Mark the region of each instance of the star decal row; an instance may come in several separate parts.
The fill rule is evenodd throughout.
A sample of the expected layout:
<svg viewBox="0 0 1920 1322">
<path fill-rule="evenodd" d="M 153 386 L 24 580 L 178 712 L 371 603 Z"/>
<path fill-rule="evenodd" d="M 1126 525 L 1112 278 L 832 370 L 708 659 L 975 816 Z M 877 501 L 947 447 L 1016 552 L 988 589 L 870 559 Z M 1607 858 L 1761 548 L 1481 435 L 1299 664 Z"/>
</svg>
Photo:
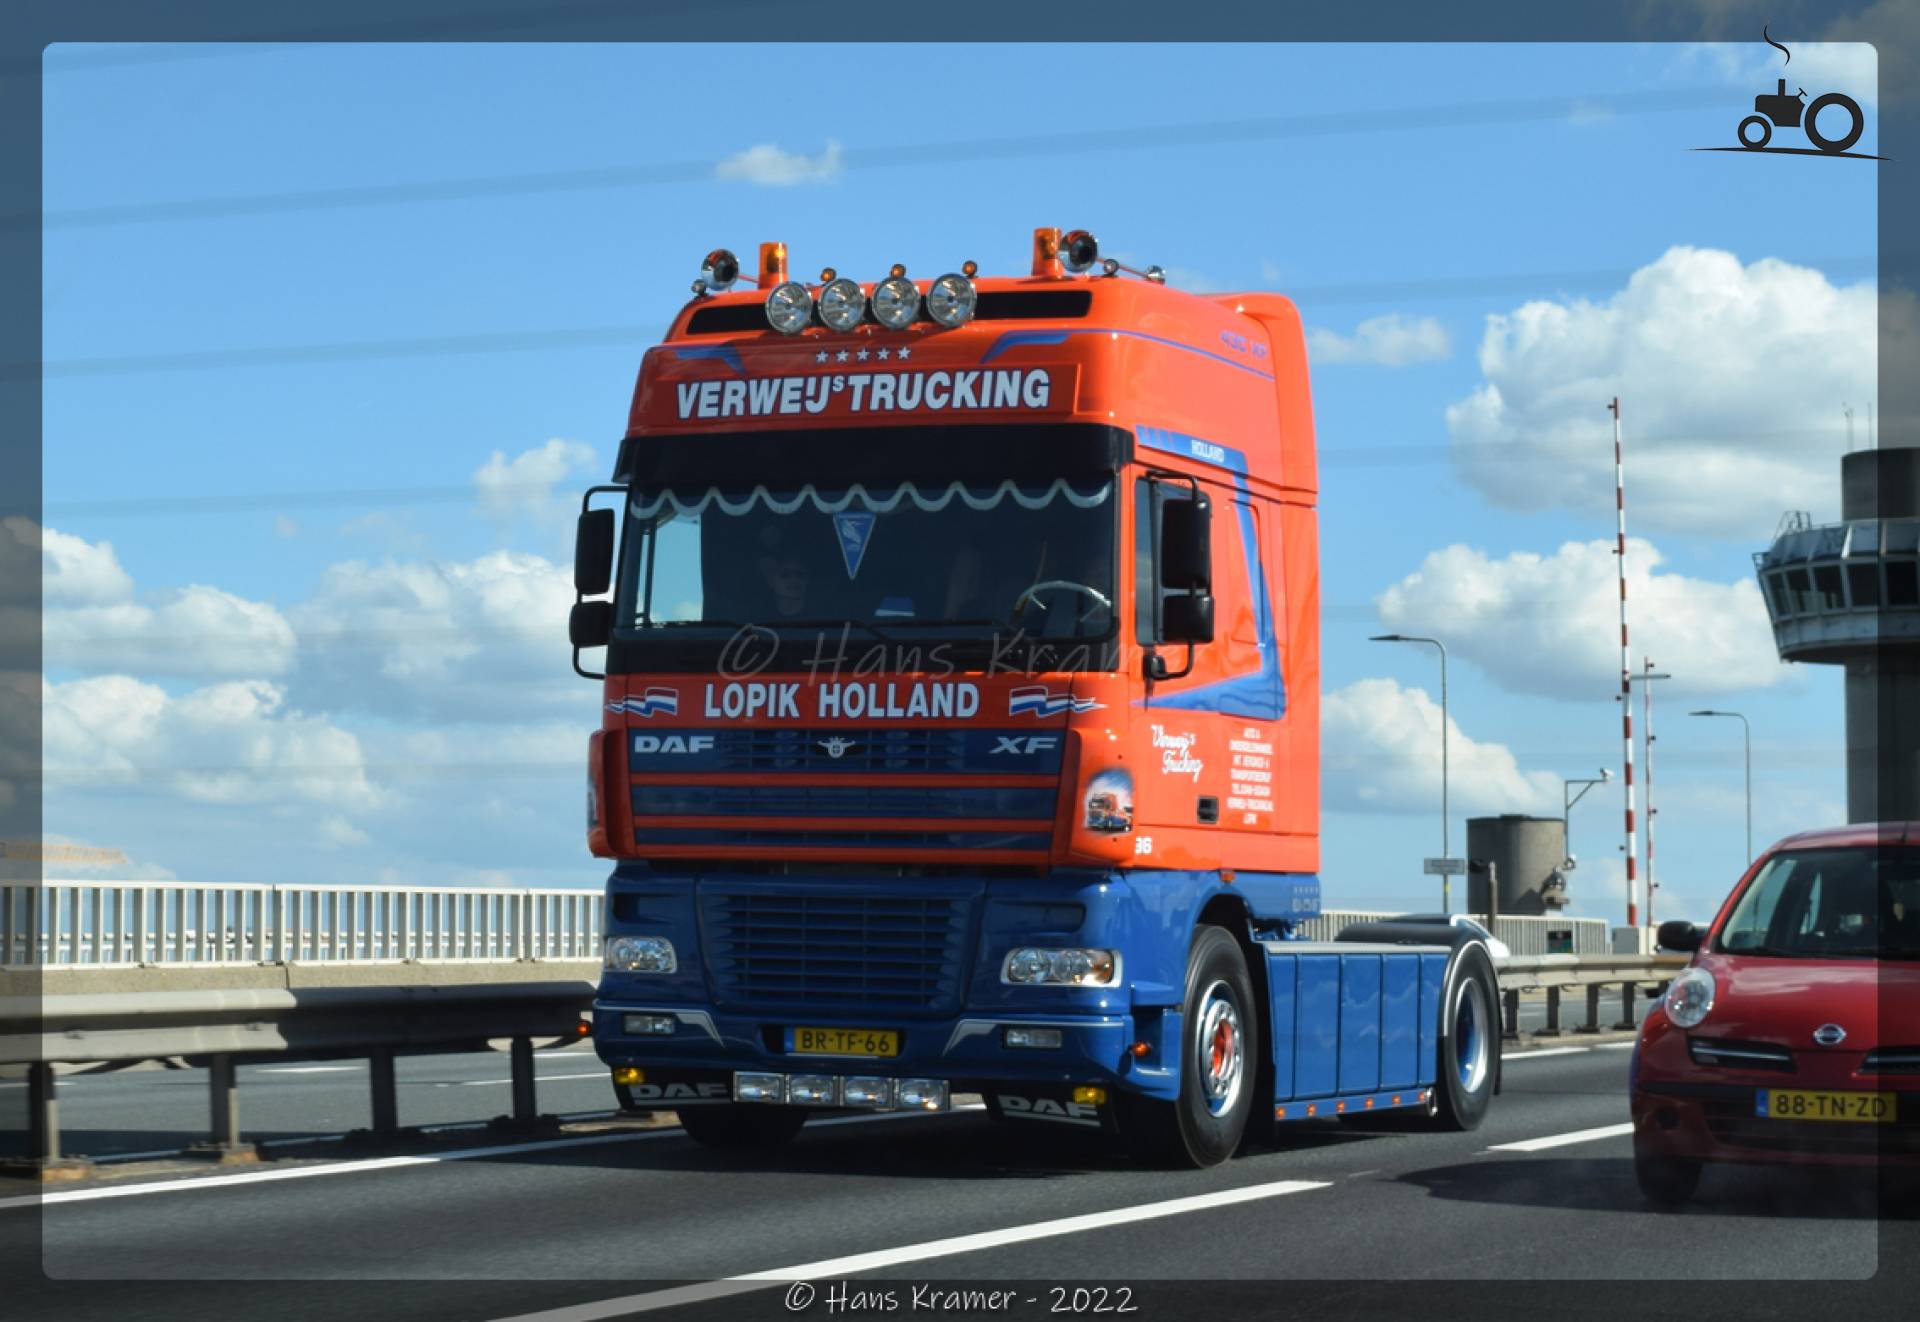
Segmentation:
<svg viewBox="0 0 1920 1322">
<path fill-rule="evenodd" d="M 816 363 L 826 363 L 830 359 L 835 362 L 843 363 L 848 362 L 850 355 L 855 361 L 866 362 L 870 356 L 868 348 L 862 347 L 851 353 L 844 348 L 830 355 L 824 348 L 816 353 Z M 882 346 L 877 352 L 877 358 L 881 361 L 888 361 L 890 357 L 896 357 L 902 361 L 909 360 L 912 350 L 908 347 L 900 347 L 896 351 Z"/>
</svg>

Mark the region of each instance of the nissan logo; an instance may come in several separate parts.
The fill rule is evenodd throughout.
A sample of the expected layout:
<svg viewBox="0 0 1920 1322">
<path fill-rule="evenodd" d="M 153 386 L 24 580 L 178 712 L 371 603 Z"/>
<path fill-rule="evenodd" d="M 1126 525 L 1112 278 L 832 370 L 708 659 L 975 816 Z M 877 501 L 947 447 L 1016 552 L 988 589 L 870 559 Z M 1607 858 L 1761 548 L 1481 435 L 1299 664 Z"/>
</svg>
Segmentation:
<svg viewBox="0 0 1920 1322">
<path fill-rule="evenodd" d="M 1839 1024 L 1829 1023 L 1821 1026 L 1814 1030 L 1812 1034 L 1813 1040 L 1818 1044 L 1824 1046 L 1837 1046 L 1845 1040 L 1846 1032 Z"/>
</svg>

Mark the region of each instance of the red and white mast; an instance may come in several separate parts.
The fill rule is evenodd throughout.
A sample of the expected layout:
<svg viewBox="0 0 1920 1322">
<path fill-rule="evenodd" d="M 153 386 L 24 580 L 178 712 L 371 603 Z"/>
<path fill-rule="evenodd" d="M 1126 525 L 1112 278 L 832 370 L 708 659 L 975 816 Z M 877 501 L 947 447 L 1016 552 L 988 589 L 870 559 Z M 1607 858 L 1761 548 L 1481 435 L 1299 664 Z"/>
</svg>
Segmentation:
<svg viewBox="0 0 1920 1322">
<path fill-rule="evenodd" d="M 1618 567 L 1621 658 L 1621 681 L 1620 700 L 1623 720 L 1627 926 L 1638 927 L 1635 811 L 1633 765 L 1633 736 L 1631 714 L 1631 669 L 1628 630 L 1624 493 L 1624 471 L 1618 398 L 1614 397 L 1608 406 L 1613 415 L 1614 452 L 1616 480 L 1617 533 L 1616 555 Z"/>
</svg>

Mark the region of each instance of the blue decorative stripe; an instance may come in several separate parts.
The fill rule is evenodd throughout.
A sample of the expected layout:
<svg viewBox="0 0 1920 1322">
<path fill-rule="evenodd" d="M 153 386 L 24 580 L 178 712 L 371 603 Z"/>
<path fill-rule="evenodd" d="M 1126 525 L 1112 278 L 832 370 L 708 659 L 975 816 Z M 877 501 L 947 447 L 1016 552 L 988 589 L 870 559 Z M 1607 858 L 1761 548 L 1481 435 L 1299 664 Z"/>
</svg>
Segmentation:
<svg viewBox="0 0 1920 1322">
<path fill-rule="evenodd" d="M 1272 374 L 1225 356 L 1175 340 L 1131 330 L 1087 327 L 1083 328 L 1017 331 L 1005 332 L 995 340 L 980 360 L 981 364 L 989 363 L 1008 349 L 1029 345 L 1052 345 L 1064 343 L 1074 335 L 1097 335 L 1138 339 L 1201 356 L 1226 366 L 1250 373 L 1264 380 L 1273 381 Z"/>
<path fill-rule="evenodd" d="M 714 345 L 692 346 L 672 345 L 669 351 L 684 359 L 691 360 L 720 360 L 737 373 L 745 374 L 744 363 L 736 348 L 731 345 Z"/>
<path fill-rule="evenodd" d="M 1049 825 L 1056 811 L 1055 792 L 1051 787 L 1034 788 L 839 786 L 642 785 L 632 789 L 633 812 L 638 816 L 735 814 L 769 817 L 941 817 L 1026 819 Z"/>
<path fill-rule="evenodd" d="M 665 828 L 635 830 L 636 844 L 744 847 L 962 849 L 1045 851 L 1051 845 L 1049 832 L 930 831 L 890 830 L 842 831 L 838 830 Z"/>
<path fill-rule="evenodd" d="M 1226 469 L 1243 477 L 1249 470 L 1247 458 L 1242 451 L 1200 438 L 1165 429 L 1141 426 L 1136 429 L 1137 439 L 1151 448 L 1188 457 Z"/>
</svg>

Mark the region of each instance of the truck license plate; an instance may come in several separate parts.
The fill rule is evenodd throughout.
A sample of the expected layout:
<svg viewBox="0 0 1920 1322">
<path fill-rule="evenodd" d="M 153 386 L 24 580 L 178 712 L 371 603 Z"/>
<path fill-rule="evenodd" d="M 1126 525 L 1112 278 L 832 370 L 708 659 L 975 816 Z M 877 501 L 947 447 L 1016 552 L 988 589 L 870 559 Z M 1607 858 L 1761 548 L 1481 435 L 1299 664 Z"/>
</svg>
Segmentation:
<svg viewBox="0 0 1920 1322">
<path fill-rule="evenodd" d="M 1756 1115 L 1763 1118 L 1790 1120 L 1838 1121 L 1891 1124 L 1895 1121 L 1897 1112 L 1897 1093 L 1884 1093 L 1757 1089 Z"/>
<path fill-rule="evenodd" d="M 899 1031 L 857 1028 L 797 1027 L 792 1030 L 791 1051 L 796 1054 L 884 1057 L 896 1057 L 900 1050 L 900 1035 Z"/>
</svg>

